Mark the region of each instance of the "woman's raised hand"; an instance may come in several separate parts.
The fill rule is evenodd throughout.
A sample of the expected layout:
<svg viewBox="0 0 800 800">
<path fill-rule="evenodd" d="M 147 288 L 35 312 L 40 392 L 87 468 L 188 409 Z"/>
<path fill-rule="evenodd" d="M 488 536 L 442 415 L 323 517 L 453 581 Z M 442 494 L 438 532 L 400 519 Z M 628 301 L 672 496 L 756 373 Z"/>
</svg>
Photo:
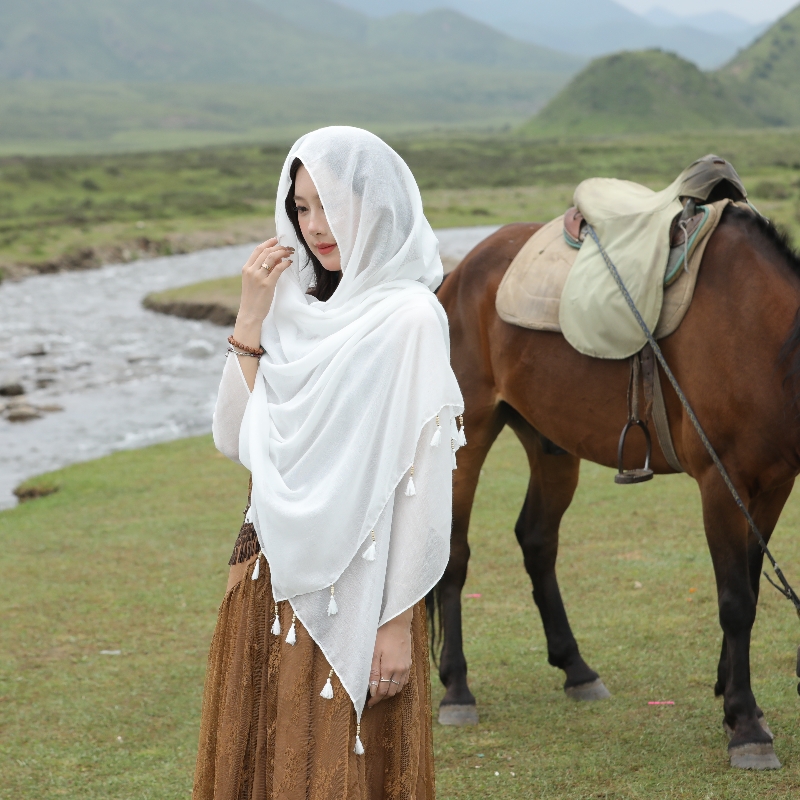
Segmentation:
<svg viewBox="0 0 800 800">
<path fill-rule="evenodd" d="M 235 340 L 252 348 L 259 348 L 262 324 L 268 313 L 274 297 L 276 284 L 282 272 L 290 266 L 294 249 L 278 245 L 278 238 L 272 238 L 256 247 L 242 270 L 242 289 L 241 300 L 233 335 Z M 257 359 L 239 355 L 242 372 L 251 391 L 254 387 L 258 364 Z"/>
<path fill-rule="evenodd" d="M 290 266 L 295 249 L 278 245 L 278 238 L 272 238 L 256 247 L 242 270 L 242 291 L 239 315 L 244 322 L 260 325 L 269 311 L 274 295 L 276 284 L 283 271 Z"/>
</svg>

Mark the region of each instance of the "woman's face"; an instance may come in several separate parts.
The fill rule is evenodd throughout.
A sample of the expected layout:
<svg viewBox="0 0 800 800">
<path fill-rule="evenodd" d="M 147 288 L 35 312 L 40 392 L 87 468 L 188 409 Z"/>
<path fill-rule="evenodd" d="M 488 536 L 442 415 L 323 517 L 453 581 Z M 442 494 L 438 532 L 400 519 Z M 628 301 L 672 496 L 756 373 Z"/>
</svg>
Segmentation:
<svg viewBox="0 0 800 800">
<path fill-rule="evenodd" d="M 341 256 L 337 243 L 330 230 L 325 213 L 316 188 L 308 172 L 304 166 L 300 166 L 296 174 L 294 199 L 297 209 L 299 224 L 301 231 L 306 243 L 326 270 L 333 272 L 341 271 Z"/>
</svg>

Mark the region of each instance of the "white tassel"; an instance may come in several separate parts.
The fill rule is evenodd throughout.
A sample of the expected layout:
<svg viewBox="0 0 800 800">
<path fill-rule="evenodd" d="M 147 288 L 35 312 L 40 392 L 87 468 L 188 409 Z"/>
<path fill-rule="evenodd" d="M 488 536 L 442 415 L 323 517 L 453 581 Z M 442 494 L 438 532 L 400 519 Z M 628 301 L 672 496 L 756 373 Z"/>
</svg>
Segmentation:
<svg viewBox="0 0 800 800">
<path fill-rule="evenodd" d="M 457 462 L 455 450 L 455 440 L 451 438 L 452 465 L 452 470 L 457 470 Z"/>
<path fill-rule="evenodd" d="M 275 614 L 274 619 L 271 630 L 271 633 L 276 636 L 280 636 L 281 632 L 280 623 L 277 603 L 275 606 Z"/>
<path fill-rule="evenodd" d="M 368 561 L 375 561 L 376 557 L 376 544 L 374 540 L 361 556 Z"/>
<path fill-rule="evenodd" d="M 334 595 L 335 590 L 333 585 L 331 586 L 330 595 L 330 599 L 327 611 L 329 617 L 338 613 L 338 607 Z"/>
<path fill-rule="evenodd" d="M 256 560 L 255 567 L 251 576 L 251 580 L 258 580 L 260 573 L 260 564 L 261 554 L 259 553 Z"/>
<path fill-rule="evenodd" d="M 437 428 L 434 433 L 430 443 L 431 447 L 438 447 L 440 443 L 441 439 L 441 430 L 439 418 L 437 414 L 436 419 Z"/>
<path fill-rule="evenodd" d="M 410 475 L 408 483 L 405 492 L 405 496 L 412 496 L 416 495 L 416 491 L 413 479 L 414 469 L 413 464 L 410 469 Z"/>
<path fill-rule="evenodd" d="M 357 724 L 357 733 L 355 741 L 354 753 L 357 755 L 364 755 L 364 748 L 362 743 L 360 739 L 360 724 Z"/>
<path fill-rule="evenodd" d="M 459 418 L 460 427 L 458 437 L 458 443 L 461 448 L 467 445 L 463 416 L 462 414 Z"/>
<path fill-rule="evenodd" d="M 333 669 L 331 669 L 327 680 L 320 694 L 321 698 L 328 700 L 332 700 L 334 696 L 333 689 L 331 681 L 331 677 L 333 673 Z"/>
<path fill-rule="evenodd" d="M 293 646 L 296 642 L 296 636 L 295 621 L 296 615 L 293 613 L 292 622 L 286 638 L 286 643 Z"/>
</svg>

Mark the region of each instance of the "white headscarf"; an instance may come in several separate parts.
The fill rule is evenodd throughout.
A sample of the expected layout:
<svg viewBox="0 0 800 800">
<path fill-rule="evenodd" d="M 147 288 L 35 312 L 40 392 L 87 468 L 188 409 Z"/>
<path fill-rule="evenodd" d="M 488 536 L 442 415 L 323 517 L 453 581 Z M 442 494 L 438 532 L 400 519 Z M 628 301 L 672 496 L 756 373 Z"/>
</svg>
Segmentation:
<svg viewBox="0 0 800 800">
<path fill-rule="evenodd" d="M 276 601 L 289 599 L 299 615 L 304 596 L 330 590 L 347 569 L 377 525 L 413 463 L 422 428 L 438 415 L 444 415 L 444 446 L 450 451 L 450 421 L 464 410 L 462 396 L 449 362 L 448 318 L 432 291 L 444 277 L 436 238 L 424 215 L 418 187 L 406 163 L 378 137 L 359 129 L 334 126 L 303 136 L 291 149 L 283 168 L 277 194 L 276 223 L 280 243 L 297 248 L 294 263 L 279 279 L 273 304 L 261 330 L 265 350 L 240 433 L 240 457 L 253 476 L 252 508 L 262 550 L 269 562 Z M 283 205 L 291 186 L 290 167 L 296 158 L 302 161 L 316 187 L 341 254 L 342 280 L 332 297 L 323 303 L 305 293 L 314 276 Z M 348 648 L 337 648 L 335 629 L 344 622 L 340 615 L 307 626 L 330 660 L 335 651 L 344 650 L 334 665 L 360 713 L 370 664 L 345 665 Z M 449 538 L 451 492 L 436 498 L 425 492 L 409 498 L 418 520 L 438 520 L 429 526 L 440 528 L 445 519 L 449 530 L 435 532 L 437 555 Z M 370 581 L 377 596 L 363 599 L 376 606 L 372 613 L 361 612 L 350 624 L 363 627 L 370 656 L 385 589 L 383 581 Z M 410 575 L 406 595 L 410 606 L 431 588 L 429 575 L 418 584 Z M 349 608 L 348 599 L 337 585 L 339 608 Z M 372 566 L 387 571 L 385 556 Z M 419 537 L 429 536 L 425 524 L 420 524 Z"/>
</svg>

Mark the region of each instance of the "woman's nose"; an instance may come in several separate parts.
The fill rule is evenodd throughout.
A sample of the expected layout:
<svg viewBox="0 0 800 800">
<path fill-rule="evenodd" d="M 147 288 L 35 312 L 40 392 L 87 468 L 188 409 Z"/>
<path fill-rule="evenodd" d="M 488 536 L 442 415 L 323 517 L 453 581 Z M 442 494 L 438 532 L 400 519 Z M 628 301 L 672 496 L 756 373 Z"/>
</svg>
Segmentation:
<svg viewBox="0 0 800 800">
<path fill-rule="evenodd" d="M 324 234 L 326 231 L 326 222 L 323 214 L 312 211 L 310 220 L 309 229 L 312 234 Z"/>
</svg>

